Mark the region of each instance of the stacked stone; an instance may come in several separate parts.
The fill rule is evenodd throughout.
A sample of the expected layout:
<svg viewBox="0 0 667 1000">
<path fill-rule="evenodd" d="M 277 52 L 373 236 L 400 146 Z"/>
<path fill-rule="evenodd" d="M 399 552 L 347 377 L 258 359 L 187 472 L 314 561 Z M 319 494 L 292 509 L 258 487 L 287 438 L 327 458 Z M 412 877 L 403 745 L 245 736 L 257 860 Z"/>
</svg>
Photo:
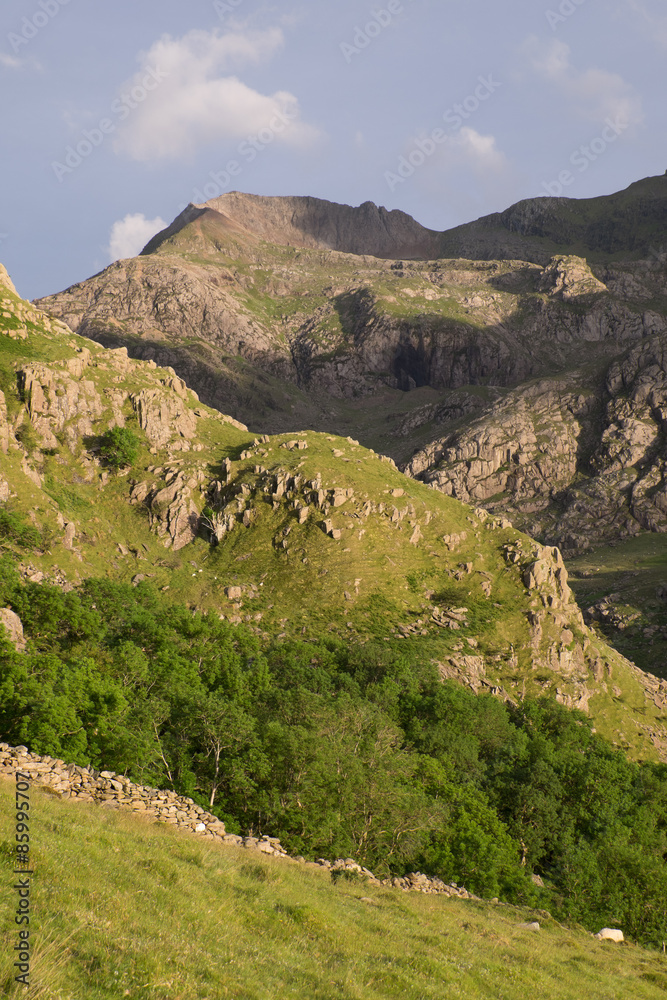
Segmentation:
<svg viewBox="0 0 667 1000">
<path fill-rule="evenodd" d="M 66 763 L 62 760 L 29 752 L 25 747 L 13 747 L 0 742 L 0 774 L 12 775 L 18 770 L 28 775 L 35 784 L 47 788 L 60 797 L 77 801 L 94 802 L 108 808 L 125 808 L 211 839 L 235 843 L 239 838 L 227 836 L 224 823 L 188 798 L 167 790 L 158 790 L 133 783 L 125 777 L 109 771 L 99 771 Z"/>
<path fill-rule="evenodd" d="M 436 877 L 432 878 L 419 872 L 411 873 L 404 877 L 396 877 L 380 880 L 369 870 L 360 865 L 353 859 L 338 859 L 333 862 L 320 858 L 313 864 L 333 872 L 340 872 L 347 871 L 356 872 L 371 884 L 380 885 L 391 887 L 407 892 L 415 891 L 427 894 L 440 894 L 463 899 L 480 899 L 463 888 L 454 883 L 446 883 Z M 303 858 L 297 858 L 296 861 L 303 861 Z"/>
<path fill-rule="evenodd" d="M 383 881 L 382 885 L 389 885 L 407 892 L 415 891 L 427 894 L 441 894 L 462 899 L 474 900 L 480 898 L 454 883 L 446 883 L 436 877 L 432 878 L 421 873 L 417 872 L 408 875 L 402 878 L 397 877 Z"/>
<path fill-rule="evenodd" d="M 230 846 L 240 847 L 334 872 L 353 871 L 371 884 L 389 886 L 405 891 L 442 894 L 463 899 L 478 899 L 465 889 L 419 873 L 412 873 L 405 877 L 380 880 L 369 870 L 350 858 L 331 861 L 321 858 L 314 862 L 306 862 L 303 857 L 290 858 L 278 839 L 264 835 L 260 838 L 227 834 L 224 823 L 188 798 L 167 790 L 160 790 L 136 784 L 125 777 L 110 771 L 98 771 L 73 764 L 66 764 L 63 760 L 33 753 L 23 746 L 15 747 L 0 742 L 0 775 L 11 777 L 18 771 L 28 775 L 34 784 L 48 789 L 59 797 L 77 801 L 97 803 L 103 807 L 115 809 L 123 808 Z"/>
</svg>

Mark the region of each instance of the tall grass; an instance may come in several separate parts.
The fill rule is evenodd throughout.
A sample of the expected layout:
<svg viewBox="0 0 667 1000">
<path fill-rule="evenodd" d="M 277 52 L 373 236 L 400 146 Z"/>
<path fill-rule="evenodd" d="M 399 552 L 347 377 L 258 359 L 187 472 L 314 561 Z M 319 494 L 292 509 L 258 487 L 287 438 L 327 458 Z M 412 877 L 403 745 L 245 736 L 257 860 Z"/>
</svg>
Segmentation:
<svg viewBox="0 0 667 1000">
<path fill-rule="evenodd" d="M 12 785 L 0 780 L 0 827 L 2 870 L 6 889 L 0 919 L 0 990 L 11 1000 L 97 1000 L 135 996 L 151 1000 L 267 1000 L 293 998 L 304 1000 L 426 1000 L 448 998 L 510 1000 L 657 999 L 667 992 L 667 960 L 632 945 L 616 946 L 596 941 L 582 929 L 565 929 L 543 914 L 539 934 L 518 926 L 536 914 L 486 902 L 467 902 L 342 881 L 334 885 L 324 870 L 224 847 L 113 810 L 56 800 L 34 789 L 31 829 L 33 847 L 32 938 L 34 949 L 31 990 L 14 986 L 11 954 L 16 935 L 11 897 Z"/>
</svg>

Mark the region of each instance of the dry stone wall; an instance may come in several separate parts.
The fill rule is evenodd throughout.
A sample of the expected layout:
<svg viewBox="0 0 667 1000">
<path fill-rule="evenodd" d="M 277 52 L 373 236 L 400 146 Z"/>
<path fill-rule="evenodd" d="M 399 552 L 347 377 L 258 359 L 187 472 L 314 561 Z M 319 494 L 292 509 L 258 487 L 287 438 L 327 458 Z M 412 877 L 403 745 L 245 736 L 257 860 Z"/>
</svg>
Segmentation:
<svg viewBox="0 0 667 1000">
<path fill-rule="evenodd" d="M 331 861 L 323 859 L 308 863 L 303 857 L 290 858 L 278 839 L 265 835 L 260 838 L 249 836 L 243 837 L 227 833 L 224 823 L 190 799 L 168 790 L 160 790 L 134 783 L 124 776 L 111 772 L 82 767 L 53 757 L 32 753 L 25 746 L 14 747 L 0 742 L 0 776 L 13 778 L 17 770 L 28 775 L 33 783 L 50 791 L 58 797 L 83 802 L 96 803 L 105 808 L 124 809 L 176 827 L 186 832 L 230 846 L 240 847 L 330 871 L 334 880 L 338 877 L 359 877 L 373 884 L 391 886 L 406 891 L 441 894 L 468 899 L 478 899 L 455 883 L 447 884 L 437 878 L 431 878 L 421 873 L 412 873 L 405 877 L 380 880 L 369 870 L 350 858 Z"/>
</svg>

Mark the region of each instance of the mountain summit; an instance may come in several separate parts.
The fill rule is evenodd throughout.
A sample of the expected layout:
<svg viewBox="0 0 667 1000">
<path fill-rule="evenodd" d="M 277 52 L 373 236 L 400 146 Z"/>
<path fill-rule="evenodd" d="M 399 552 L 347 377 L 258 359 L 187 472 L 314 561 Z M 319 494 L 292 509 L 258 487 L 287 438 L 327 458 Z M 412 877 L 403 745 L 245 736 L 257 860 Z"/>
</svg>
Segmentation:
<svg viewBox="0 0 667 1000">
<path fill-rule="evenodd" d="M 389 211 L 368 201 L 356 208 L 311 197 L 267 197 L 231 191 L 200 205 L 191 205 L 168 227 L 151 240 L 141 253 L 149 254 L 155 251 L 164 241 L 201 216 L 224 232 L 235 231 L 253 235 L 274 244 L 306 248 L 330 250 L 389 259 L 432 259 L 439 256 L 440 234 L 422 226 L 404 212 L 397 210 Z"/>
</svg>

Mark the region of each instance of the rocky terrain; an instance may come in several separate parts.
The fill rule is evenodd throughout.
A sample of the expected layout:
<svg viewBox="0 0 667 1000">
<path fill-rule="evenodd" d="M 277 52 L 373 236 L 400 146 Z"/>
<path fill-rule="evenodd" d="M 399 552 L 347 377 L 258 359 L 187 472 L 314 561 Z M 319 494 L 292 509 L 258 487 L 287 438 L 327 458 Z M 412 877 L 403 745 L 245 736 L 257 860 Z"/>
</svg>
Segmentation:
<svg viewBox="0 0 667 1000">
<path fill-rule="evenodd" d="M 206 401 L 265 433 L 305 426 L 351 434 L 403 461 L 417 444 L 428 442 L 433 423 L 449 423 L 469 413 L 503 388 L 569 368 L 580 360 L 582 343 L 589 360 L 608 362 L 633 341 L 664 330 L 663 281 L 653 265 L 606 267 L 595 275 L 582 259 L 560 255 L 544 266 L 517 261 L 410 260 L 415 223 L 368 206 L 355 210 L 309 199 L 259 199 L 244 195 L 229 195 L 186 211 L 135 260 L 118 262 L 95 277 L 39 302 L 41 306 L 82 334 L 108 346 L 126 346 L 131 355 L 169 365 Z"/>
<path fill-rule="evenodd" d="M 0 304 L 0 438 L 4 443 L 0 487 L 11 511 L 30 519 L 42 540 L 27 553 L 16 547 L 24 579 L 70 587 L 88 576 L 103 576 L 136 584 L 146 579 L 196 608 L 209 609 L 266 637 L 328 633 L 363 641 L 371 636 L 424 644 L 424 654 L 438 661 L 442 675 L 511 700 L 528 692 L 549 691 L 563 703 L 592 712 L 599 729 L 634 752 L 665 752 L 667 737 L 661 721 L 667 701 L 665 686 L 613 652 L 584 622 L 572 594 L 559 550 L 520 534 L 509 520 L 466 505 L 400 473 L 394 464 L 354 440 L 305 430 L 295 435 L 254 435 L 236 420 L 206 407 L 173 371 L 129 358 L 124 348 L 103 349 L 22 300 L 5 283 Z M 130 472 L 114 474 L 100 457 L 100 437 L 111 427 L 135 428 L 143 444 Z"/>
<path fill-rule="evenodd" d="M 389 211 L 369 201 L 356 208 L 309 197 L 266 197 L 230 192 L 199 206 L 189 206 L 171 225 L 148 243 L 142 254 L 150 254 L 167 239 L 193 220 L 203 216 L 223 233 L 228 232 L 244 233 L 274 244 L 323 249 L 382 258 L 434 259 L 438 255 L 441 234 L 425 228 L 400 210 Z"/>
<path fill-rule="evenodd" d="M 367 204 L 356 209 L 307 198 L 263 198 L 235 193 L 187 209 L 134 260 L 120 261 L 98 275 L 39 303 L 85 337 L 173 369 L 208 404 L 263 433 L 282 433 L 305 427 L 352 437 L 392 458 L 408 473 L 454 497 L 504 514 L 543 543 L 559 546 L 568 558 L 667 528 L 667 489 L 664 482 L 664 347 L 667 336 L 666 260 L 660 236 L 667 205 L 667 179 L 655 176 L 616 194 L 592 200 L 534 199 L 442 235 L 424 229 L 406 216 Z M 661 626 L 649 616 L 643 627 Z"/>
<path fill-rule="evenodd" d="M 658 260 L 593 265 L 575 255 L 554 255 L 546 265 L 506 261 L 380 259 L 380 255 L 406 250 L 421 228 L 404 216 L 367 205 L 356 210 L 311 199 L 267 198 L 231 194 L 186 211 L 135 260 L 119 262 L 101 274 L 39 304 L 82 334 L 110 346 L 126 346 L 131 355 L 173 367 L 204 401 L 251 424 L 260 433 L 306 426 L 349 434 L 403 462 L 406 471 L 461 499 L 507 509 L 538 537 L 574 554 L 593 544 L 665 526 L 661 447 L 661 362 L 667 329 L 663 264 Z M 631 203 L 640 212 L 647 186 L 655 201 L 664 181 L 654 178 Z"/>
<path fill-rule="evenodd" d="M 406 467 L 409 473 L 432 483 L 449 495 L 507 512 L 536 535 L 559 545 L 567 555 L 575 555 L 597 545 L 638 535 L 641 529 L 657 532 L 667 531 L 667 489 L 664 476 L 665 457 L 664 418 L 666 404 L 665 337 L 648 335 L 608 368 L 602 386 L 585 369 L 571 371 L 559 379 L 539 380 L 512 391 L 464 428 L 437 440 L 415 454 Z"/>
</svg>

